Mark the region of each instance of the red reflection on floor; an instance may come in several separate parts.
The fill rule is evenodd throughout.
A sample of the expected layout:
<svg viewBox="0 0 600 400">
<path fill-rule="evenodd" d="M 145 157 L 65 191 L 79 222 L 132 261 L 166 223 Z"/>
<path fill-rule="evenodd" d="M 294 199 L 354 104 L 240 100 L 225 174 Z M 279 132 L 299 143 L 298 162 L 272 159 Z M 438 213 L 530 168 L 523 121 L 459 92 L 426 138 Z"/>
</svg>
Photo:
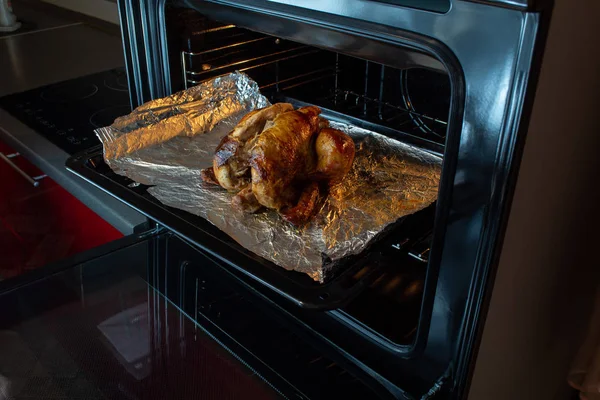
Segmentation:
<svg viewBox="0 0 600 400">
<path fill-rule="evenodd" d="M 122 237 L 121 233 L 111 226 L 50 178 L 44 178 L 36 188 L 0 158 L 0 279 L 9 278 L 83 251 Z M 30 176 L 39 176 L 41 172 L 21 156 L 10 159 Z M 0 151 L 6 155 L 15 152 L 0 141 Z"/>
</svg>

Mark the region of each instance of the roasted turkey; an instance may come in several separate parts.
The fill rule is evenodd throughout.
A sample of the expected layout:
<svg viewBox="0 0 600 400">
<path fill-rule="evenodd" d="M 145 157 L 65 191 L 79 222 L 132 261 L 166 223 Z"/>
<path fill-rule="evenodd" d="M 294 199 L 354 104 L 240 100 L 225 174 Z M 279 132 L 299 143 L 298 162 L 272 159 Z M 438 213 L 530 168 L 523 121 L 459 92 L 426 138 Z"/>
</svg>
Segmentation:
<svg viewBox="0 0 600 400">
<path fill-rule="evenodd" d="M 204 171 L 203 178 L 208 181 L 213 181 L 228 190 L 237 192 L 247 186 L 250 180 L 249 167 L 249 163 L 250 151 L 253 146 L 256 139 L 263 130 L 268 122 L 273 120 L 278 115 L 284 112 L 293 110 L 293 105 L 286 103 L 278 103 L 269 107 L 253 111 L 244 116 L 232 131 L 222 139 L 216 149 L 213 161 L 212 174 L 209 169 Z"/>
<path fill-rule="evenodd" d="M 336 183 L 342 179 L 351 169 L 355 153 L 355 146 L 351 137 L 339 130 L 326 127 L 321 129 L 316 139 L 315 147 L 317 156 L 316 178 L 324 179 L 329 181 L 329 183 Z"/>
<path fill-rule="evenodd" d="M 315 213 L 321 201 L 327 193 L 329 186 L 340 181 L 351 168 L 355 152 L 354 144 L 351 138 L 343 132 L 329 127 L 328 121 L 320 117 L 321 110 L 314 105 L 294 110 L 292 104 L 278 103 L 269 107 L 254 111 L 246 115 L 240 122 L 221 142 L 216 149 L 212 167 L 201 172 L 204 181 L 217 184 L 228 190 L 237 193 L 232 200 L 233 206 L 246 212 L 255 212 L 264 207 L 277 210 L 285 219 L 296 225 L 303 225 Z"/>
<path fill-rule="evenodd" d="M 250 161 L 253 192 L 259 203 L 268 208 L 279 210 L 290 206 L 296 202 L 304 182 L 308 180 L 310 173 L 314 170 L 316 163 L 316 156 L 314 146 L 314 141 L 319 125 L 319 114 L 321 110 L 317 107 L 312 106 L 279 114 L 274 120 L 272 126 L 261 133 L 251 151 Z"/>
</svg>

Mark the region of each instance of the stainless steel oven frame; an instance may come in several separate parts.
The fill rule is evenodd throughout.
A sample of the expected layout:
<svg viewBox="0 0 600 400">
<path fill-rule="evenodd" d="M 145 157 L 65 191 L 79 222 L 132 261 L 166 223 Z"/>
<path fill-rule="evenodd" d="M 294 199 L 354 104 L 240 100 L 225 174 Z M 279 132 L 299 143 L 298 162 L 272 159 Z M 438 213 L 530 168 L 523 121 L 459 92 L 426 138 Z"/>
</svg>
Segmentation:
<svg viewBox="0 0 600 400">
<path fill-rule="evenodd" d="M 334 344 L 397 396 L 430 398 L 439 392 L 451 392 L 453 397 L 462 397 L 466 391 L 481 322 L 490 293 L 508 214 L 526 130 L 528 96 L 532 95 L 550 7 L 542 3 L 533 4 L 524 0 L 504 1 L 473 1 L 451 0 L 449 12 L 439 13 L 370 0 L 251 0 L 243 1 L 217 0 L 185 0 L 178 3 L 196 9 L 208 16 L 267 34 L 342 52 L 360 54 L 361 42 L 376 44 L 382 49 L 409 48 L 442 64 L 450 75 L 452 94 L 439 199 L 425 291 L 436 295 L 424 297 L 416 345 L 410 352 L 374 352 L 374 347 L 367 345 L 358 346 L 360 333 L 337 338 Z M 167 43 L 165 13 L 166 0 L 145 1 L 119 0 L 126 64 L 133 107 L 171 93 L 171 60 Z M 317 324 L 324 316 L 305 312 L 299 319 Z M 369 54 L 373 61 L 383 62 L 387 53 Z M 338 35 L 354 40 L 336 42 Z"/>
</svg>

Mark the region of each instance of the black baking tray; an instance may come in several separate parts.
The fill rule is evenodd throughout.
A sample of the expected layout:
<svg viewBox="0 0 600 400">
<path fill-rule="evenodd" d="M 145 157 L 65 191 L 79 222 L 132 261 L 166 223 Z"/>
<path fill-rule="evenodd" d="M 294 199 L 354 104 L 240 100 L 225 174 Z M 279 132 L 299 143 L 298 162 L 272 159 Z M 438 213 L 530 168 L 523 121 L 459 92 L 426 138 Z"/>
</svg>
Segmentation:
<svg viewBox="0 0 600 400">
<path fill-rule="evenodd" d="M 358 256 L 347 259 L 327 282 L 321 284 L 302 273 L 286 270 L 244 248 L 223 232 L 203 218 L 163 204 L 147 192 L 148 186 L 137 183 L 112 171 L 103 160 L 102 146 L 97 146 L 73 156 L 66 161 L 67 169 L 165 227 L 211 255 L 220 261 L 220 265 L 238 277 L 240 272 L 252 279 L 244 279 L 244 283 L 252 285 L 257 284 L 268 287 L 301 307 L 315 309 L 331 309 L 338 308 L 348 302 L 379 277 L 379 265 L 392 246 L 398 251 L 407 253 L 412 241 L 417 241 L 433 227 L 434 205 L 417 213 L 402 218 L 383 232 L 381 240 L 372 240 L 375 244 Z M 393 231 L 393 235 L 386 235 L 389 231 Z"/>
</svg>

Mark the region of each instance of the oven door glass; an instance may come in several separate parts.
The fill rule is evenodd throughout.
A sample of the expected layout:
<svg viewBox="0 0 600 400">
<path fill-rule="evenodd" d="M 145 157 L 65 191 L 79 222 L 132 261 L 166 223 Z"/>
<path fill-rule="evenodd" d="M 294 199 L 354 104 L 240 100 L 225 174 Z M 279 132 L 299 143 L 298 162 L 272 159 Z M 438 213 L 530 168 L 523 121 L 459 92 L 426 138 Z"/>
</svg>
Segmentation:
<svg viewBox="0 0 600 400">
<path fill-rule="evenodd" d="M 361 393 L 361 398 L 373 398 L 377 395 L 357 377 L 303 339 L 292 329 L 264 311 L 258 298 L 233 287 L 214 265 L 199 252 L 168 232 L 140 240 L 123 240 L 121 249 L 97 252 L 90 260 L 62 266 L 46 276 L 13 288 L 5 286 L 0 290 L 0 398 L 46 398 L 51 395 L 66 398 L 111 399 L 175 398 L 234 399 L 309 398 Z M 160 293 L 151 284 L 161 288 Z"/>
</svg>

